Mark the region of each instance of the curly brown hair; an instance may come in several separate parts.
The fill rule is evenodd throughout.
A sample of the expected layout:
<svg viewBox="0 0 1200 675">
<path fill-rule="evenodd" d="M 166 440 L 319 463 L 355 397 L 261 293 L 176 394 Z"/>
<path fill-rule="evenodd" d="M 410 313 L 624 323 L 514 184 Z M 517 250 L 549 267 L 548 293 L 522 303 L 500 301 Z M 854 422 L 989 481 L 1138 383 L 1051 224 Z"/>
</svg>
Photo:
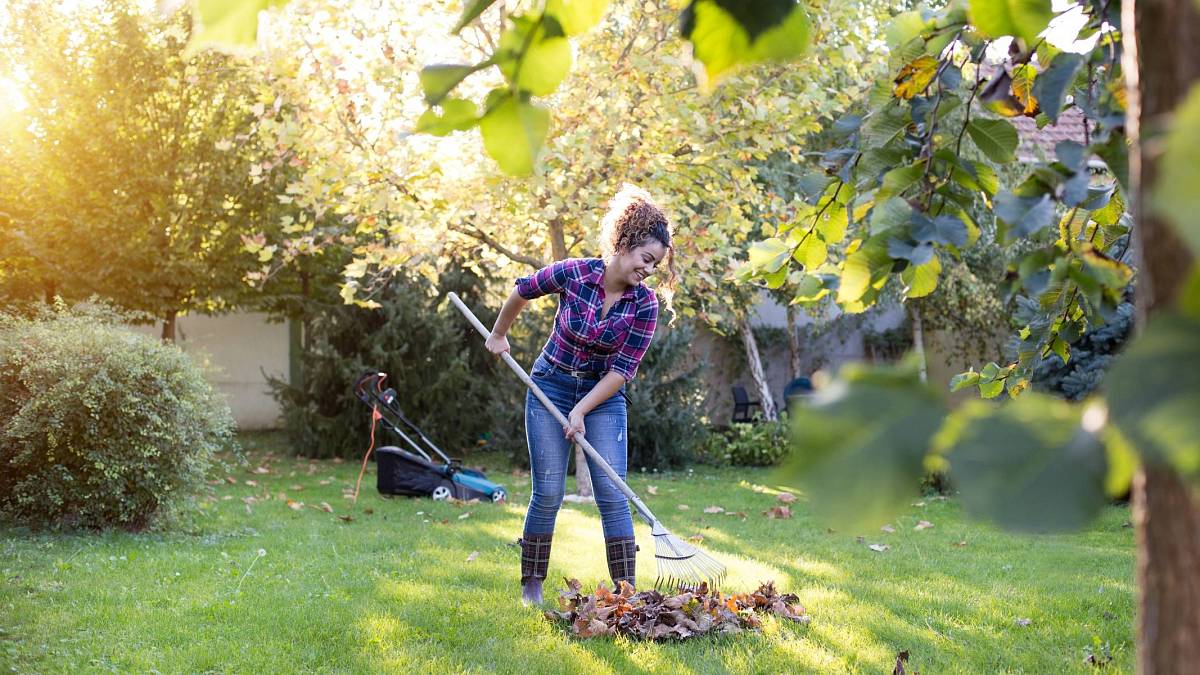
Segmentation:
<svg viewBox="0 0 1200 675">
<path fill-rule="evenodd" d="M 647 191 L 626 182 L 609 202 L 608 210 L 601 222 L 600 243 L 602 255 L 606 258 L 634 249 L 651 239 L 659 241 L 666 249 L 666 275 L 655 289 L 669 311 L 674 314 L 672 303 L 678 278 L 674 258 L 675 249 L 672 244 L 673 228 L 662 208 L 658 206 Z"/>
</svg>

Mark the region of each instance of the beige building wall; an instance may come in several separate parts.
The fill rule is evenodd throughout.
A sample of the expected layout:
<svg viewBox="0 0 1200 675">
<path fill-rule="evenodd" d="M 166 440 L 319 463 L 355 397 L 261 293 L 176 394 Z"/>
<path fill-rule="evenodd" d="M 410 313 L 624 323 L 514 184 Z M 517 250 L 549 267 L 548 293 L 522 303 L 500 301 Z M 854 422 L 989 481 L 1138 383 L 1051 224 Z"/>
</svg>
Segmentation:
<svg viewBox="0 0 1200 675">
<path fill-rule="evenodd" d="M 711 423 L 721 425 L 728 423 L 733 410 L 732 385 L 744 386 L 752 401 L 760 398 L 751 377 L 747 358 L 740 338 L 722 336 L 703 327 L 697 327 L 697 334 L 691 349 L 692 359 L 706 364 L 704 375 L 708 388 L 705 401 L 706 413 Z M 829 332 L 817 340 L 801 343 L 801 371 L 807 376 L 818 370 L 836 371 L 843 364 L 864 358 L 863 334 L 864 330 L 881 331 L 898 326 L 904 321 L 903 310 L 898 307 L 872 309 L 859 326 Z M 784 404 L 783 391 L 791 380 L 789 352 L 785 334 L 777 344 L 759 344 L 760 355 L 768 384 L 778 407 Z M 772 327 L 787 330 L 786 307 L 775 302 L 764 290 L 753 310 L 752 323 L 755 327 Z M 797 314 L 797 328 L 814 323 L 814 319 L 802 311 Z M 828 319 L 834 319 L 840 312 L 833 308 Z"/>
<path fill-rule="evenodd" d="M 266 313 L 237 313 L 222 316 L 188 315 L 177 318 L 177 341 L 180 347 L 207 368 L 211 382 L 227 399 L 240 429 L 246 430 L 278 428 L 280 424 L 280 407 L 270 393 L 266 375 L 287 381 L 289 373 L 289 338 L 287 322 L 269 322 Z M 134 326 L 138 331 L 153 335 L 161 334 L 161 326 Z"/>
</svg>

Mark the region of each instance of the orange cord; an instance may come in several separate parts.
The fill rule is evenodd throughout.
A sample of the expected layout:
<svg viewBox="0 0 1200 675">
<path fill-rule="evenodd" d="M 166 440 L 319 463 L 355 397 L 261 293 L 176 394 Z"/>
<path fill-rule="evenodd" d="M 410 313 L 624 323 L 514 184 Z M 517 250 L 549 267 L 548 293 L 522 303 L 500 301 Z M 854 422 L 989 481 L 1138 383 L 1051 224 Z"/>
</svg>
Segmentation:
<svg viewBox="0 0 1200 675">
<path fill-rule="evenodd" d="M 378 411 L 377 404 L 372 407 L 372 418 L 370 436 L 370 444 L 365 454 L 356 483 L 352 503 L 356 505 L 362 478 L 365 472 L 369 458 L 373 450 L 375 443 L 375 431 L 377 423 L 382 417 Z"/>
</svg>

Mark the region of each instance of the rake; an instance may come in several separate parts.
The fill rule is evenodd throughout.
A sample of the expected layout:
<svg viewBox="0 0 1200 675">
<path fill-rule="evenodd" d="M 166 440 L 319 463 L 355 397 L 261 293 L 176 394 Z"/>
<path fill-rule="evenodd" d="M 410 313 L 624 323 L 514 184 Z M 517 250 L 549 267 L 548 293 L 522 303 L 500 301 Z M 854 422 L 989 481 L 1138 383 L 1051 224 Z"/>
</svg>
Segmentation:
<svg viewBox="0 0 1200 675">
<path fill-rule="evenodd" d="M 650 527 L 655 544 L 655 555 L 658 571 L 655 588 L 694 590 L 706 583 L 711 590 L 722 580 L 726 572 L 724 565 L 693 545 L 669 532 L 610 465 L 580 433 L 573 439 L 630 501 Z M 505 352 L 500 355 L 504 361 L 564 427 L 568 425 L 567 419 L 547 397 L 509 353 Z M 447 295 L 451 301 L 485 339 L 490 333 L 471 311 L 453 291 Z"/>
</svg>

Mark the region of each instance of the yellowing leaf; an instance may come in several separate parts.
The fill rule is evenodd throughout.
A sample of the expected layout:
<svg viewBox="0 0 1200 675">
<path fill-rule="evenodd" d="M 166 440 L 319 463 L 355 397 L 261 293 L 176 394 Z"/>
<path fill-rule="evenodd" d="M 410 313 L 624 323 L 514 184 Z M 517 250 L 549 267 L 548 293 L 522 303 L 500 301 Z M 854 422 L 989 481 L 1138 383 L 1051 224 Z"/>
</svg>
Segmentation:
<svg viewBox="0 0 1200 675">
<path fill-rule="evenodd" d="M 931 56 L 925 55 L 902 67 L 899 73 L 894 80 L 895 85 L 893 91 L 895 97 L 903 99 L 910 99 L 924 91 L 932 80 L 938 68 L 938 60 Z"/>
<path fill-rule="evenodd" d="M 1023 107 L 1022 112 L 1028 116 L 1035 115 L 1039 110 L 1039 104 L 1033 93 L 1034 84 L 1037 74 L 1036 68 L 1029 64 L 1022 64 L 1013 69 L 1012 82 L 1012 94 Z"/>
</svg>

